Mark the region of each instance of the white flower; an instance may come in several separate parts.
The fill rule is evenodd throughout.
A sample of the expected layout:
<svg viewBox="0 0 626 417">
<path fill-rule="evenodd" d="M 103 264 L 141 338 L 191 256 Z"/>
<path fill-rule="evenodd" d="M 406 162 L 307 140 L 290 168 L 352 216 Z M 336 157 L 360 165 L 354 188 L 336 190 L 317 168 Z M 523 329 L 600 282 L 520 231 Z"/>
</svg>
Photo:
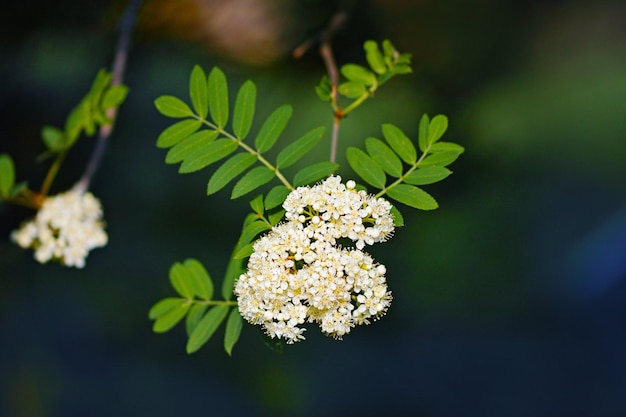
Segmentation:
<svg viewBox="0 0 626 417">
<path fill-rule="evenodd" d="M 85 260 L 90 250 L 99 247 L 105 246 L 108 240 L 108 236 L 104 230 L 104 224 L 102 220 L 102 209 L 99 201 L 90 193 L 84 193 L 71 190 L 46 199 L 34 219 L 25 223 L 17 230 L 12 233 L 12 238 L 15 243 L 24 248 L 32 247 L 35 251 L 34 256 L 38 262 L 45 263 L 51 260 L 59 260 L 63 265 L 84 268 Z"/>
<path fill-rule="evenodd" d="M 383 315 L 391 303 L 391 294 L 387 289 L 384 265 L 376 264 L 370 255 L 361 250 L 365 245 L 389 239 L 393 230 L 393 219 L 390 213 L 391 204 L 381 198 L 377 199 L 362 191 L 356 191 L 354 180 L 343 185 L 339 176 L 332 176 L 314 187 L 300 187 L 290 193 L 284 203 L 286 222 L 276 226 L 254 244 L 254 251 L 248 260 L 248 269 L 236 282 L 234 291 L 238 298 L 239 311 L 248 322 L 262 326 L 270 337 L 283 338 L 289 344 L 304 339 L 304 322 L 318 323 L 325 334 L 340 339 L 358 324 L 367 324 Z M 356 249 L 346 249 L 335 244 L 338 238 L 347 238 L 355 242 Z"/>
</svg>

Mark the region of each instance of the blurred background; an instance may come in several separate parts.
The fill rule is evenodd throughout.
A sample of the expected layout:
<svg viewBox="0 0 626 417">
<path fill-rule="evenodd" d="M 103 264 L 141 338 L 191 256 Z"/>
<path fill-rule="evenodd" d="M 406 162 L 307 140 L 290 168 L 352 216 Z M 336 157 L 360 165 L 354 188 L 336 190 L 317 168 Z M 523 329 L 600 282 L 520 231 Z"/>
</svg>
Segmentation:
<svg viewBox="0 0 626 417">
<path fill-rule="evenodd" d="M 432 0 L 341 1 L 303 0 L 155 0 L 144 2 L 133 38 L 125 81 L 130 89 L 100 170 L 90 188 L 103 202 L 110 244 L 91 253 L 84 271 L 40 264 L 9 240 L 10 232 L 34 213 L 21 207 L 0 205 L 0 415 L 8 417 L 228 415 L 259 416 L 621 416 L 626 415 L 626 10 L 624 1 Z M 302 42 L 319 32 L 339 9 L 347 8 L 350 18 L 332 42 L 338 63 L 363 62 L 362 42 L 389 38 L 401 52 L 413 53 L 414 74 L 395 78 L 342 124 L 341 164 L 346 146 L 361 146 L 367 136 L 381 137 L 380 124 L 394 123 L 415 139 L 421 113 L 449 115 L 450 127 L 444 139 L 462 144 L 467 150 L 453 166 L 454 176 L 427 188 L 442 206 L 434 212 L 404 211 L 406 224 L 388 244 L 370 248 L 377 261 L 386 264 L 394 300 L 386 317 L 372 325 L 354 329 L 341 343 L 325 337 L 313 326 L 307 333 L 307 340 L 278 354 L 265 347 L 256 329 L 246 325 L 232 358 L 223 353 L 221 331 L 197 354 L 186 356 L 183 325 L 163 335 L 153 334 L 146 312 L 155 301 L 173 294 L 166 275 L 171 263 L 193 257 L 200 259 L 219 283 L 248 206 L 245 201 L 230 201 L 226 190 L 208 199 L 204 192 L 212 170 L 179 176 L 176 166 L 164 165 L 165 152 L 155 147 L 156 137 L 171 122 L 156 112 L 152 101 L 163 93 L 186 97 L 192 65 L 219 66 L 226 72 L 233 97 L 241 82 L 252 78 L 258 87 L 257 127 L 279 104 L 292 103 L 295 113 L 282 139 L 283 144 L 316 126 L 331 124 L 330 109 L 316 97 L 313 89 L 325 70 L 315 47 L 296 60 L 291 53 Z M 18 178 L 38 189 L 48 166 L 34 162 L 43 149 L 38 132 L 44 124 L 63 125 L 66 114 L 83 97 L 99 67 L 110 67 L 117 37 L 116 24 L 126 4 L 120 1 L 14 2 L 0 14 L 0 150 L 14 157 Z M 72 150 L 52 192 L 69 189 L 81 174 L 94 141 L 83 140 Z M 315 151 L 314 158 L 327 158 L 328 140 Z"/>
</svg>

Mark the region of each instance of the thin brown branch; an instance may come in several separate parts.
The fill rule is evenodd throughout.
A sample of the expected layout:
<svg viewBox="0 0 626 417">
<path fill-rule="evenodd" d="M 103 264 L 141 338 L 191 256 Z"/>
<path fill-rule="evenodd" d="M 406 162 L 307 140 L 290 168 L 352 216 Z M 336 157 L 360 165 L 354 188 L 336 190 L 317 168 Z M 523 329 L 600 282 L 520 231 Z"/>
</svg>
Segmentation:
<svg viewBox="0 0 626 417">
<path fill-rule="evenodd" d="M 131 37 L 135 24 L 137 14 L 142 2 L 141 0 L 130 0 L 120 20 L 119 27 L 119 36 L 114 59 L 112 66 L 112 77 L 111 86 L 121 85 L 124 75 L 131 42 Z M 107 116 L 112 123 L 105 125 L 100 128 L 96 145 L 83 175 L 74 187 L 77 190 L 84 191 L 88 189 L 91 181 L 100 164 L 105 152 L 108 141 L 113 129 L 117 114 L 117 108 L 112 108 L 107 111 Z"/>
</svg>

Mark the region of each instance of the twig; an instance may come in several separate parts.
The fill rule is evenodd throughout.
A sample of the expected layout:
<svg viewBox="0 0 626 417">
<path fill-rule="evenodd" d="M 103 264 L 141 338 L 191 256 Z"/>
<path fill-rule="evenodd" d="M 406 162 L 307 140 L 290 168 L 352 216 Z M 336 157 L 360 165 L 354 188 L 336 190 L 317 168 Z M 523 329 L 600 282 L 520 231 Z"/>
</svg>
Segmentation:
<svg viewBox="0 0 626 417">
<path fill-rule="evenodd" d="M 112 74 L 111 87 L 122 83 L 131 41 L 131 35 L 134 28 L 137 14 L 143 0 L 130 0 L 119 22 L 119 36 L 112 68 Z M 107 111 L 107 116 L 111 122 L 101 127 L 99 131 L 97 142 L 83 175 L 73 188 L 77 191 L 83 192 L 88 189 L 91 181 L 100 164 L 106 149 L 107 143 L 113 129 L 117 113 L 117 108 L 112 108 Z"/>
<path fill-rule="evenodd" d="M 331 140 L 330 156 L 329 160 L 336 163 L 336 158 L 339 138 L 340 122 L 343 117 L 342 112 L 338 105 L 338 96 L 337 87 L 339 80 L 339 72 L 333 54 L 331 46 L 331 39 L 343 26 L 348 18 L 348 13 L 345 9 L 335 13 L 324 30 L 315 36 L 306 40 L 294 50 L 293 55 L 297 58 L 301 56 L 316 43 L 320 44 L 319 52 L 324 62 L 331 85 L 331 102 L 333 109 L 333 124 Z"/>
</svg>

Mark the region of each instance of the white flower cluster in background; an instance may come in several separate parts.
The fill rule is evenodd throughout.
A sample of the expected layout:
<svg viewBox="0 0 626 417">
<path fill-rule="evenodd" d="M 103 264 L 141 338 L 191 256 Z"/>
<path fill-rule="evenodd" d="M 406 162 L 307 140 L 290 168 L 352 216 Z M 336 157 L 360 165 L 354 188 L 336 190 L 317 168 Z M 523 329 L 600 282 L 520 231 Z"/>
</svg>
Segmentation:
<svg viewBox="0 0 626 417">
<path fill-rule="evenodd" d="M 393 233 L 393 217 L 390 212 L 392 205 L 387 201 L 356 190 L 354 180 L 342 185 L 340 176 L 332 176 L 314 187 L 300 187 L 290 193 L 283 205 L 287 221 L 276 226 L 254 244 L 254 251 L 249 259 L 247 272 L 241 275 L 235 284 L 235 293 L 238 297 L 239 311 L 249 323 L 262 325 L 269 337 L 283 338 L 289 344 L 304 339 L 304 322 L 318 323 L 323 333 L 339 339 L 357 325 L 367 324 L 383 315 L 389 307 L 392 297 L 387 288 L 384 265 L 375 263 L 371 256 L 361 250 L 366 245 L 387 240 Z M 343 248 L 336 243 L 343 237 L 355 242 L 356 248 Z"/>
<path fill-rule="evenodd" d="M 86 258 L 90 250 L 107 245 L 108 237 L 104 229 L 101 204 L 91 193 L 86 193 L 70 190 L 70 191 L 46 198 L 35 218 L 25 223 L 17 230 L 12 233 L 12 240 L 23 248 L 31 247 L 35 250 L 34 257 L 39 263 L 45 263 L 51 260 L 59 260 L 63 265 L 84 268 Z"/>
</svg>

